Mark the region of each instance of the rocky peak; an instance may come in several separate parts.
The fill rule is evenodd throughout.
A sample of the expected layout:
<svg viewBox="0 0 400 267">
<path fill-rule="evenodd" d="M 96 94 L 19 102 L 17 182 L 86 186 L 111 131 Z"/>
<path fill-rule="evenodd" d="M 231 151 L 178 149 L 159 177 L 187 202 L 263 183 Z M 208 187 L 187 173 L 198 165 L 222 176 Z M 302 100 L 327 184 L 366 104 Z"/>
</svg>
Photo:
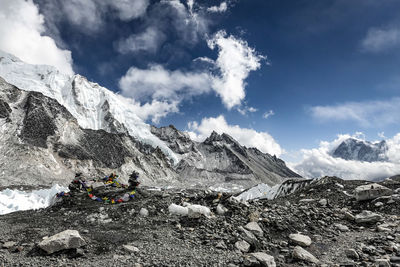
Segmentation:
<svg viewBox="0 0 400 267">
<path fill-rule="evenodd" d="M 376 142 L 378 143 L 372 143 L 367 141 L 355 139 L 353 138 L 349 138 L 341 143 L 337 148 L 332 151 L 332 156 L 343 159 L 348 160 L 353 160 L 370 162 L 383 161 L 387 161 L 386 153 L 388 149 L 386 141 Z"/>
</svg>

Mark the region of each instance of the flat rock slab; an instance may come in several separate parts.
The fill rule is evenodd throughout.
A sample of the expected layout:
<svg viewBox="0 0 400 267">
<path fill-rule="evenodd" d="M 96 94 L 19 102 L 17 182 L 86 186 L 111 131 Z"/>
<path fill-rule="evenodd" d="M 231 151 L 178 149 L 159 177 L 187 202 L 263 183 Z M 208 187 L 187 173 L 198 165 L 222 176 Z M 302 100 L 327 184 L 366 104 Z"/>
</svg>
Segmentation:
<svg viewBox="0 0 400 267">
<path fill-rule="evenodd" d="M 290 234 L 289 237 L 290 241 L 295 244 L 297 245 L 304 246 L 302 247 L 310 246 L 312 242 L 310 237 L 309 237 L 305 235 L 299 234 Z"/>
<path fill-rule="evenodd" d="M 293 258 L 300 260 L 301 260 L 312 263 L 318 263 L 319 261 L 316 257 L 311 254 L 311 253 L 299 246 L 296 246 L 294 249 L 292 254 Z"/>
<path fill-rule="evenodd" d="M 235 247 L 242 252 L 248 252 L 250 248 L 250 244 L 248 242 L 244 241 L 238 241 L 235 243 Z"/>
<path fill-rule="evenodd" d="M 365 210 L 355 216 L 355 222 L 360 224 L 365 223 L 375 223 L 383 220 L 383 218 L 381 215 L 370 211 Z"/>
<path fill-rule="evenodd" d="M 45 239 L 38 244 L 38 246 L 49 254 L 51 254 L 55 252 L 67 249 L 78 248 L 86 244 L 85 240 L 81 237 L 78 231 L 74 230 L 66 230 L 62 232 L 61 232 L 46 239 Z"/>
<path fill-rule="evenodd" d="M 392 194 L 392 190 L 384 186 L 374 183 L 371 184 L 363 185 L 356 187 L 354 191 L 354 195 L 357 200 L 358 201 L 371 200 L 380 197 L 390 195 Z"/>
</svg>

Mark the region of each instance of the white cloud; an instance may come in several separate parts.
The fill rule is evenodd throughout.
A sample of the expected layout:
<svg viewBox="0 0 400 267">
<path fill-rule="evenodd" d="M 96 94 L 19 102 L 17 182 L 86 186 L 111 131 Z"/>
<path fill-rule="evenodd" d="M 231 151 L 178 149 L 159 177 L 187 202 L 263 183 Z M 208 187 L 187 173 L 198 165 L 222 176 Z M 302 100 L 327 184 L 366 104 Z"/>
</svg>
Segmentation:
<svg viewBox="0 0 400 267">
<path fill-rule="evenodd" d="M 219 13 L 226 12 L 228 6 L 226 2 L 220 2 L 222 3 L 218 6 L 214 6 L 207 8 L 207 11 L 215 13 Z"/>
<path fill-rule="evenodd" d="M 0 49 L 16 56 L 27 63 L 36 64 L 44 64 L 54 66 L 62 72 L 68 74 L 73 74 L 71 51 L 63 50 L 57 47 L 56 43 L 52 38 L 43 35 L 45 30 L 44 23 L 44 17 L 39 12 L 38 7 L 34 4 L 32 0 L 1 0 L 0 5 Z"/>
<path fill-rule="evenodd" d="M 107 3 L 118 12 L 118 15 L 121 20 L 127 21 L 138 18 L 144 15 L 149 5 L 149 0 L 110 0 L 106 1 L 102 0 L 98 0 L 98 1 Z"/>
<path fill-rule="evenodd" d="M 371 52 L 380 52 L 395 48 L 400 46 L 400 27 L 396 26 L 384 28 L 370 28 L 365 38 L 361 41 L 361 46 L 364 51 Z"/>
<path fill-rule="evenodd" d="M 323 121 L 329 121 L 333 120 L 338 121 L 353 121 L 364 127 L 381 126 L 400 123 L 400 106 L 400 97 L 395 97 L 385 101 L 374 101 L 354 102 L 350 102 L 329 106 L 315 106 L 310 109 L 312 116 L 316 119 Z"/>
<path fill-rule="evenodd" d="M 258 55 L 254 49 L 250 47 L 246 41 L 237 38 L 231 35 L 228 37 L 225 31 L 218 31 L 213 37 L 208 40 L 208 46 L 212 49 L 218 48 L 219 53 L 214 65 L 220 70 L 220 75 L 219 75 L 213 79 L 213 88 L 222 99 L 225 106 L 230 109 L 241 104 L 241 102 L 245 97 L 245 80 L 248 76 L 250 72 L 259 69 L 261 65 L 260 61 L 266 57 Z"/>
<path fill-rule="evenodd" d="M 151 119 L 153 123 L 158 124 L 161 118 L 162 118 L 166 116 L 171 113 L 175 113 L 179 111 L 178 106 L 179 102 L 175 101 L 170 102 L 164 101 L 153 100 L 151 103 L 140 104 L 139 102 L 134 102 L 133 109 L 132 111 L 140 118 L 145 121 L 149 119 Z"/>
<path fill-rule="evenodd" d="M 275 115 L 275 114 L 273 110 L 269 110 L 269 111 L 264 113 L 263 116 L 264 119 L 267 119 L 271 116 Z"/>
<path fill-rule="evenodd" d="M 130 35 L 127 39 L 121 40 L 117 45 L 117 49 L 120 53 L 125 54 L 130 52 L 134 53 L 146 51 L 152 53 L 156 53 L 161 45 L 166 39 L 165 34 L 155 27 L 148 27 L 145 31 L 138 34 L 134 34 Z"/>
<path fill-rule="evenodd" d="M 128 96 L 140 101 L 145 101 L 149 99 L 168 100 L 173 101 L 178 100 L 182 100 L 185 98 L 210 92 L 211 91 L 210 82 L 210 78 L 207 73 L 185 72 L 179 71 L 181 70 L 171 71 L 167 70 L 160 65 L 154 65 L 147 69 L 139 69 L 135 67 L 131 67 L 124 76 L 120 79 L 119 84 L 123 95 Z"/>
<path fill-rule="evenodd" d="M 387 142 L 389 149 L 387 153 L 389 160 L 388 162 L 363 162 L 332 157 L 330 154 L 331 151 L 339 146 L 341 142 L 351 137 L 354 138 L 359 139 L 360 137 L 359 133 L 353 136 L 347 135 L 338 135 L 337 139 L 336 139 L 331 142 L 321 141 L 319 148 L 307 150 L 302 150 L 303 158 L 300 163 L 291 163 L 289 164 L 296 172 L 305 177 L 315 178 L 327 175 L 330 176 L 337 176 L 346 179 L 365 179 L 370 180 L 392 176 L 400 173 L 400 134 L 398 134 L 391 139 L 388 139 Z"/>
<path fill-rule="evenodd" d="M 245 116 L 245 114 L 246 116 L 248 112 L 252 113 L 257 112 L 257 109 L 253 107 L 244 106 L 243 108 L 237 108 L 237 111 L 241 114 Z"/>
<path fill-rule="evenodd" d="M 280 156 L 284 151 L 271 135 L 266 132 L 258 132 L 253 129 L 245 128 L 241 128 L 237 125 L 229 125 L 223 116 L 221 115 L 215 118 L 212 117 L 208 118 L 203 118 L 200 124 L 197 122 L 191 122 L 188 124 L 189 132 L 190 137 L 194 140 L 203 141 L 214 131 L 220 134 L 225 133 L 231 136 L 239 142 L 239 143 L 248 147 L 255 147 L 264 153 L 268 153 L 273 155 Z"/>
</svg>

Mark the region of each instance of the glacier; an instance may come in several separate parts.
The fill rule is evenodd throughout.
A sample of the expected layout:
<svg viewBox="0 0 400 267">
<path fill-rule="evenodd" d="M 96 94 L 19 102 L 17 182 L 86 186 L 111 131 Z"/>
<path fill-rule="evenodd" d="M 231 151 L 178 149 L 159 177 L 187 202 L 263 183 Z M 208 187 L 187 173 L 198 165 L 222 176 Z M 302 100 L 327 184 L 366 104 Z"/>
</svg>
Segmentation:
<svg viewBox="0 0 400 267">
<path fill-rule="evenodd" d="M 7 82 L 25 91 L 36 91 L 56 100 L 62 105 L 75 117 L 82 128 L 97 130 L 102 129 L 111 132 L 106 116 L 110 113 L 115 121 L 123 126 L 116 127 L 118 132 L 123 132 L 127 131 L 133 137 L 142 142 L 161 149 L 175 164 L 179 162 L 179 156 L 175 153 L 161 140 L 151 133 L 150 125 L 147 124 L 134 113 L 134 108 L 135 100 L 119 95 L 96 83 L 90 82 L 84 77 L 78 74 L 72 75 L 63 74 L 54 67 L 45 65 L 34 65 L 25 63 L 16 57 L 0 50 L 0 76 L 4 78 Z"/>
</svg>

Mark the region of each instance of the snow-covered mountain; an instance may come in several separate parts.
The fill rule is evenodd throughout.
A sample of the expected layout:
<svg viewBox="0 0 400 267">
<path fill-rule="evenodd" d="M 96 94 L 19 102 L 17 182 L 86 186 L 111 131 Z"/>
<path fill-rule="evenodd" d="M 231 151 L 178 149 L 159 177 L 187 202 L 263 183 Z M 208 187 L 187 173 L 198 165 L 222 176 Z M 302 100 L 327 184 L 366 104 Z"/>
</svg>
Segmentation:
<svg viewBox="0 0 400 267">
<path fill-rule="evenodd" d="M 115 133 L 128 133 L 132 136 L 143 142 L 159 148 L 176 163 L 180 160 L 177 155 L 170 150 L 166 144 L 156 137 L 150 132 L 150 126 L 142 121 L 134 112 L 133 100 L 114 93 L 111 91 L 95 83 L 90 82 L 84 77 L 77 74 L 72 76 L 61 73 L 55 67 L 44 65 L 33 65 L 25 63 L 15 57 L 0 50 L 0 77 L 4 78 L 7 82 L 23 90 L 40 92 L 44 95 L 56 100 L 62 105 L 75 117 L 82 128 L 95 130 L 102 129 L 108 132 Z"/>
<path fill-rule="evenodd" d="M 351 160 L 371 162 L 383 161 L 387 161 L 388 159 L 386 155 L 388 148 L 386 141 L 384 141 L 373 143 L 366 141 L 353 138 L 349 138 L 343 141 L 339 146 L 332 151 L 332 156 L 334 157 L 341 158 L 347 160 Z"/>
<path fill-rule="evenodd" d="M 0 60 L 0 83 L 0 186 L 21 184 L 32 185 L 45 185 L 56 183 L 67 184 L 78 170 L 91 177 L 97 177 L 115 171 L 125 178 L 134 170 L 139 172 L 142 180 L 145 184 L 198 184 L 210 186 L 218 186 L 222 184 L 237 184 L 245 187 L 261 182 L 271 185 L 281 182 L 287 177 L 300 177 L 288 168 L 282 160 L 253 148 L 246 148 L 228 135 L 213 133 L 203 142 L 193 142 L 187 134 L 178 130 L 173 126 L 158 128 L 146 124 L 132 112 L 131 101 L 87 80 L 79 75 L 69 76 L 62 74 L 52 67 L 29 65 L 8 54 L 0 53 Z"/>
</svg>

